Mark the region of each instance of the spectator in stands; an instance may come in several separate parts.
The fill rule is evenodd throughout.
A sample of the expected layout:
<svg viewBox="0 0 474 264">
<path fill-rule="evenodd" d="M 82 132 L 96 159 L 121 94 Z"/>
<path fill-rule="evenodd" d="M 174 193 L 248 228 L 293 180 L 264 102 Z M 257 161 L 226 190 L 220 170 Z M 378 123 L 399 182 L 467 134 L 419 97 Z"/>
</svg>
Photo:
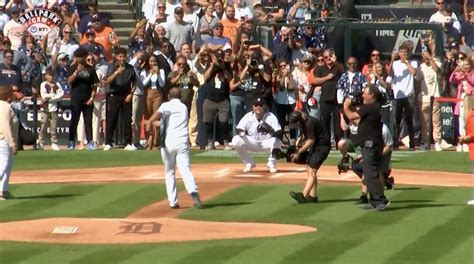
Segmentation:
<svg viewBox="0 0 474 264">
<path fill-rule="evenodd" d="M 177 7 L 174 12 L 175 21 L 170 24 L 166 32 L 166 36 L 172 44 L 175 50 L 179 50 L 183 43 L 192 43 L 193 53 L 195 53 L 196 49 L 196 34 L 193 28 L 193 26 L 183 21 L 184 12 L 182 7 Z"/>
<path fill-rule="evenodd" d="M 285 59 L 289 64 L 292 60 L 292 54 L 293 50 L 297 50 L 302 47 L 302 40 L 300 35 L 295 33 L 295 29 L 287 26 L 282 26 L 280 31 L 275 34 L 273 41 L 274 53 L 273 51 L 274 60 Z"/>
<path fill-rule="evenodd" d="M 109 65 L 106 83 L 110 85 L 110 90 L 107 99 L 108 108 L 107 109 L 107 116 L 106 120 L 107 124 L 106 133 L 106 146 L 104 147 L 104 151 L 109 151 L 112 147 L 114 133 L 117 127 L 117 123 L 120 117 L 124 128 L 123 138 L 125 146 L 125 150 L 133 151 L 138 149 L 132 143 L 132 129 L 131 125 L 132 111 L 132 98 L 134 91 L 137 77 L 136 76 L 134 67 L 126 62 L 127 52 L 125 48 L 117 48 L 115 51 L 115 59 L 111 65 Z"/>
<path fill-rule="evenodd" d="M 204 149 L 208 142 L 207 141 L 206 129 L 205 125 L 203 121 L 203 103 L 206 97 L 206 91 L 205 87 L 204 74 L 210 66 L 211 61 L 210 57 L 210 53 L 207 49 L 206 46 L 202 46 L 199 52 L 196 56 L 194 64 L 195 71 L 198 79 L 200 83 L 200 86 L 197 91 L 196 98 L 196 104 L 197 126 L 197 137 L 195 141 L 191 140 L 191 146 L 195 146 L 199 145 L 201 149 Z"/>
<path fill-rule="evenodd" d="M 96 55 L 89 53 L 86 62 L 90 64 L 95 67 L 96 72 L 99 82 L 96 87 L 96 91 L 94 99 L 94 104 L 92 122 L 92 137 L 95 145 L 97 146 L 100 142 L 100 136 L 101 128 L 105 136 L 106 126 L 106 95 L 109 91 L 109 86 L 105 84 L 108 70 L 108 63 L 101 57 L 98 61 Z"/>
<path fill-rule="evenodd" d="M 224 29 L 223 24 L 219 22 L 214 25 L 213 30 L 213 35 L 206 44 L 207 44 L 208 49 L 209 49 L 213 52 L 220 50 L 226 45 L 230 46 L 231 44 L 231 40 L 223 35 L 223 31 Z"/>
<path fill-rule="evenodd" d="M 441 105 L 439 101 L 434 101 L 431 107 L 431 100 L 435 97 L 441 96 L 439 92 L 441 72 L 441 62 L 436 57 L 432 56 L 432 52 L 428 49 L 422 53 L 423 59 L 423 63 L 421 63 L 416 75 L 416 80 L 420 81 L 420 90 L 421 102 L 419 105 L 421 113 L 421 131 L 424 144 L 420 147 L 425 150 L 429 150 L 431 147 L 431 126 L 432 128 L 432 134 L 435 144 L 435 151 L 442 151 L 441 140 Z"/>
<path fill-rule="evenodd" d="M 65 24 L 61 30 L 60 32 L 59 39 L 57 39 L 54 45 L 53 45 L 51 54 L 52 56 L 51 60 L 53 64 L 57 64 L 57 56 L 61 53 L 63 53 L 67 55 L 71 63 L 75 51 L 79 48 L 79 46 L 76 41 L 72 38 L 72 33 L 73 33 L 71 25 Z"/>
<path fill-rule="evenodd" d="M 305 109 L 311 116 L 315 116 L 315 112 L 317 108 L 317 104 L 313 104 L 320 100 L 312 100 L 311 105 L 308 105 L 309 98 L 315 96 L 315 91 L 313 87 L 309 84 L 308 77 L 312 73 L 314 62 L 314 57 L 308 54 L 302 58 L 302 62 L 298 66 L 294 68 L 291 75 L 296 87 L 298 92 L 297 96 L 298 100 L 297 106 L 297 110 L 301 110 Z M 318 91 L 320 93 L 320 86 Z"/>
<path fill-rule="evenodd" d="M 94 67 L 91 66 L 86 63 L 86 59 L 88 55 L 87 51 L 83 49 L 77 49 L 74 53 L 74 65 L 69 69 L 68 76 L 68 82 L 71 88 L 71 119 L 69 129 L 69 138 L 68 149 L 71 150 L 75 149 L 75 143 L 78 123 L 80 115 L 83 115 L 87 141 L 89 150 L 95 150 L 96 146 L 93 141 L 92 134 L 92 126 L 93 104 L 96 91 L 95 87 L 99 81 Z"/>
<path fill-rule="evenodd" d="M 375 49 L 373 49 L 370 54 L 370 56 L 369 61 L 365 64 L 363 66 L 361 71 L 365 76 L 367 79 L 369 76 L 369 75 L 374 73 L 374 65 L 377 63 L 381 62 L 381 54 L 379 50 Z M 386 70 L 388 70 L 388 67 L 386 67 Z"/>
<path fill-rule="evenodd" d="M 218 0 L 213 3 L 210 0 L 210 4 L 213 4 L 215 10 L 214 15 L 220 20 L 225 18 L 225 12 L 224 5 L 221 0 Z"/>
<path fill-rule="evenodd" d="M 342 136 L 342 132 L 340 124 L 340 114 L 337 103 L 336 92 L 336 83 L 343 71 L 340 65 L 338 64 L 336 55 L 334 51 L 330 49 L 325 49 L 323 54 L 325 65 L 317 67 L 314 72 L 314 79 L 309 83 L 313 86 L 321 86 L 321 97 L 319 103 L 321 118 L 326 128 L 330 128 L 332 122 L 334 129 L 334 137 L 337 147 L 337 143 Z"/>
<path fill-rule="evenodd" d="M 474 7 L 474 1 L 472 0 L 463 0 L 463 5 L 464 19 L 465 21 L 469 21 L 470 18 L 469 17 L 470 9 L 471 11 Z"/>
<path fill-rule="evenodd" d="M 23 82 L 22 83 L 22 91 L 28 95 L 34 94 L 38 94 L 40 85 L 42 81 L 41 70 L 41 66 L 40 66 L 43 62 L 43 52 L 39 46 L 36 42 L 33 36 L 28 34 L 24 36 L 23 45 L 19 47 L 18 51 L 24 54 L 24 60 L 19 63 L 20 69 L 21 69 Z"/>
<path fill-rule="evenodd" d="M 467 18 L 462 24 L 462 32 L 461 43 L 469 48 L 471 52 L 474 51 L 474 5 L 470 10 L 466 11 L 467 13 Z"/>
<path fill-rule="evenodd" d="M 466 134 L 465 126 L 469 111 L 474 108 L 474 70 L 473 63 L 472 59 L 466 58 L 460 61 L 459 65 L 451 75 L 450 80 L 453 84 L 457 85 L 457 98 L 462 100 L 462 102 L 457 103 L 454 112 L 454 114 L 459 116 L 459 132 L 460 136 L 465 136 Z M 457 151 L 461 151 L 468 152 L 468 147 L 466 143 L 462 145 L 457 145 Z"/>
<path fill-rule="evenodd" d="M 10 16 L 5 12 L 5 8 L 4 6 L 0 6 L 0 32 L 4 33 L 3 32 L 3 30 L 6 23 L 10 20 Z"/>
<path fill-rule="evenodd" d="M 168 76 L 171 72 L 174 67 L 174 63 L 172 51 L 173 49 L 171 42 L 167 41 L 166 41 L 162 43 L 161 48 L 160 50 L 153 53 L 154 54 L 155 54 L 158 60 L 158 63 L 160 66 L 165 72 L 165 76 Z"/>
<path fill-rule="evenodd" d="M 145 11 L 145 15 L 148 20 L 148 26 L 147 30 L 153 31 L 157 25 L 168 23 L 167 22 L 174 16 L 172 16 L 166 13 L 166 4 L 162 1 L 150 0 L 152 1 L 156 1 L 156 11 L 154 15 L 150 17 L 146 16 L 146 12 Z M 147 7 L 144 4 L 143 8 Z"/>
<path fill-rule="evenodd" d="M 305 20 L 310 20 L 311 16 L 311 4 L 309 0 L 304 0 L 302 1 L 298 1 L 292 5 L 290 9 L 289 10 L 287 20 L 289 22 L 299 22 Z M 307 17 L 307 14 L 309 14 L 309 17 Z"/>
<path fill-rule="evenodd" d="M 275 79 L 274 107 L 276 115 L 278 119 L 280 126 L 284 129 L 286 125 L 287 118 L 291 112 L 295 110 L 297 94 L 296 84 L 291 76 L 291 69 L 289 64 L 285 59 L 281 59 L 276 62 L 277 69 Z M 292 128 L 290 130 L 290 145 L 295 145 L 296 141 L 296 129 Z"/>
<path fill-rule="evenodd" d="M 247 5 L 245 0 L 233 0 L 233 6 L 235 10 L 235 18 L 238 20 L 243 21 L 254 18 L 251 10 L 249 6 Z"/>
<path fill-rule="evenodd" d="M 307 52 L 313 54 L 313 56 L 315 56 L 319 53 L 325 48 L 326 42 L 326 36 L 324 32 L 320 30 L 321 28 L 309 24 L 304 26 L 301 34 L 300 34 L 303 40 L 303 44 L 302 49 Z"/>
<path fill-rule="evenodd" d="M 170 15 L 168 16 L 173 16 L 174 12 L 177 7 L 181 7 L 182 5 L 179 0 L 166 0 L 165 4 L 166 8 L 166 14 Z"/>
<path fill-rule="evenodd" d="M 101 20 L 103 25 L 108 27 L 112 27 L 110 21 L 107 16 L 103 15 L 102 15 L 98 12 L 98 8 L 97 1 L 95 0 L 89 0 L 87 4 L 87 6 L 89 13 L 80 18 L 79 26 L 77 30 L 81 35 L 85 33 L 88 29 L 92 29 L 93 24 L 92 19 L 93 17 L 98 15 Z"/>
<path fill-rule="evenodd" d="M 444 29 L 443 36 L 443 45 L 447 50 L 448 46 L 447 39 L 450 37 L 456 38 L 454 39 L 459 40 L 461 31 L 461 26 L 459 22 L 455 13 L 451 10 L 450 6 L 446 5 L 445 0 L 436 0 L 436 6 L 438 11 L 431 16 L 429 20 L 430 23 L 438 23 L 442 24 Z"/>
<path fill-rule="evenodd" d="M 181 55 L 179 55 L 176 60 L 175 67 L 174 71 L 168 76 L 168 82 L 170 87 L 178 87 L 181 91 L 181 102 L 186 105 L 189 112 L 191 109 L 191 104 L 193 99 L 194 93 L 194 87 L 199 87 L 200 85 L 198 80 L 196 74 L 192 72 L 190 67 L 185 57 Z"/>
<path fill-rule="evenodd" d="M 407 128 L 410 142 L 409 145 L 410 151 L 415 149 L 414 135 L 413 118 L 414 109 L 415 105 L 414 80 L 418 66 L 418 62 L 414 60 L 410 60 L 410 52 L 408 48 L 404 46 L 400 46 L 398 54 L 399 58 L 400 59 L 393 61 L 391 71 L 392 83 L 392 88 L 394 92 L 396 122 L 397 126 L 394 135 L 394 146 L 396 150 L 399 145 L 399 140 L 402 117 L 404 118 Z"/>
<path fill-rule="evenodd" d="M 92 24 L 92 28 L 95 33 L 95 37 L 94 41 L 102 45 L 104 49 L 105 55 L 106 60 L 111 63 L 113 59 L 112 53 L 113 49 L 119 47 L 119 39 L 112 27 L 106 26 L 105 25 L 102 19 L 99 15 L 94 15 L 91 20 Z M 84 36 L 81 41 L 81 44 L 85 44 L 88 40 Z"/>
<path fill-rule="evenodd" d="M 181 6 L 184 13 L 183 20 L 185 22 L 191 25 L 192 25 L 193 29 L 196 34 L 199 32 L 199 22 L 201 14 L 201 9 L 194 0 L 181 0 Z M 207 2 L 206 5 L 207 7 Z"/>
<path fill-rule="evenodd" d="M 151 42 L 151 40 L 148 40 L 146 34 L 145 30 L 146 24 L 147 23 L 146 19 L 142 19 L 141 21 L 137 23 L 136 27 L 134 28 L 130 34 L 128 42 L 129 50 L 129 60 L 134 57 L 135 53 L 138 52 L 144 52 L 145 50 L 145 43 L 147 42 Z"/>
<path fill-rule="evenodd" d="M 19 9 L 17 6 L 13 6 L 10 10 L 10 12 L 11 20 L 5 23 L 3 30 L 4 35 L 11 43 L 11 47 L 9 47 L 13 50 L 18 50 L 22 43 L 22 40 L 25 34 L 27 34 L 26 28 L 21 24 L 17 21 L 18 18 L 23 9 Z"/>
<path fill-rule="evenodd" d="M 260 4 L 265 14 L 267 20 L 268 19 L 281 20 L 286 18 L 286 13 L 287 7 L 288 5 L 286 1 L 265 0 L 262 0 Z M 258 3 L 257 1 L 256 4 Z"/>
<path fill-rule="evenodd" d="M 140 73 L 139 85 L 142 85 L 144 88 L 146 99 L 145 97 L 146 118 L 148 119 L 151 115 L 157 111 L 162 102 L 164 102 L 165 94 L 167 90 L 166 86 L 166 78 L 165 71 L 158 62 L 158 58 L 153 54 L 148 57 L 145 57 L 146 59 Z M 159 129 L 156 127 L 154 127 L 147 136 L 147 149 L 151 150 L 155 147 L 160 147 L 159 136 Z"/>
<path fill-rule="evenodd" d="M 45 75 L 45 81 L 41 83 L 40 92 L 41 98 L 44 103 L 42 106 L 40 116 L 40 123 L 41 121 L 40 131 L 38 137 L 38 141 L 37 148 L 41 150 L 44 145 L 44 137 L 48 127 L 50 128 L 51 140 L 51 149 L 55 151 L 59 151 L 58 141 L 57 136 L 57 126 L 58 118 L 59 102 L 61 101 L 64 94 L 63 90 L 60 85 L 61 84 L 55 82 L 55 76 L 54 78 L 55 70 L 52 68 L 47 68 Z"/>
<path fill-rule="evenodd" d="M 21 0 L 11 0 L 5 5 L 5 9 L 8 13 L 9 11 L 12 16 L 12 10 L 16 10 L 15 9 L 23 11 L 24 10 L 31 9 L 34 7 L 27 5 L 29 4 L 25 1 Z"/>
<path fill-rule="evenodd" d="M 354 57 L 349 57 L 346 64 L 347 66 L 347 71 L 342 74 L 338 80 L 336 85 L 337 93 L 337 102 L 341 105 L 346 97 L 351 97 L 358 93 L 362 93 L 363 88 L 367 86 L 367 79 L 358 69 L 358 60 Z"/>
<path fill-rule="evenodd" d="M 230 88 L 229 83 L 232 78 L 232 72 L 224 65 L 222 52 L 217 53 L 212 55 L 212 62 L 209 68 L 204 72 L 204 80 L 206 88 L 206 97 L 203 103 L 203 119 L 206 128 L 207 142 L 206 150 L 215 149 L 214 143 L 214 125 L 216 121 L 216 115 L 217 117 L 217 121 L 216 130 L 220 131 L 224 134 L 223 137 L 225 146 L 228 148 L 228 124 L 230 116 L 229 109 L 230 111 L 229 92 Z"/>
<path fill-rule="evenodd" d="M 98 62 L 105 59 L 105 50 L 102 44 L 95 42 L 96 36 L 95 30 L 89 29 L 84 35 L 87 40 L 87 42 L 80 45 L 81 48 L 85 49 L 89 53 L 93 55 L 96 62 L 97 61 Z"/>
<path fill-rule="evenodd" d="M 238 30 L 241 24 L 241 21 L 236 18 L 235 17 L 235 10 L 234 6 L 230 5 L 227 5 L 225 9 L 226 18 L 222 19 L 220 22 L 222 23 L 223 27 L 223 31 L 222 35 L 230 39 L 230 44 L 233 45 L 235 43 Z"/>
<path fill-rule="evenodd" d="M 68 82 L 67 81 L 68 74 L 69 70 L 69 60 L 68 55 L 64 53 L 60 53 L 58 56 L 57 61 L 56 63 L 52 63 L 51 66 L 55 71 L 55 82 L 59 83 L 61 88 L 63 89 L 64 95 L 65 97 L 69 97 L 70 95 L 71 90 Z"/>
<path fill-rule="evenodd" d="M 214 11 L 214 7 L 211 3 L 205 8 L 204 15 L 200 18 L 199 25 L 200 23 L 200 28 L 199 32 L 201 36 L 201 39 L 202 43 L 208 43 L 209 40 L 212 36 L 212 31 L 214 27 L 219 21 L 217 17 L 213 15 Z"/>
<path fill-rule="evenodd" d="M 393 108 L 393 104 L 394 97 L 392 88 L 390 83 L 391 77 L 388 75 L 387 68 L 382 62 L 377 62 L 373 64 L 373 71 L 367 77 L 369 83 L 374 85 L 378 88 L 382 95 L 385 101 L 381 106 L 381 112 L 382 122 L 387 125 L 391 135 L 393 135 L 395 119 Z"/>
<path fill-rule="evenodd" d="M 3 63 L 0 63 L 0 86 L 12 86 L 21 87 L 22 83 L 22 77 L 20 69 L 16 66 L 13 63 L 14 52 L 9 49 L 7 49 L 3 51 Z"/>
<path fill-rule="evenodd" d="M 73 10 L 68 2 L 63 0 L 60 4 L 60 14 L 59 14 L 62 19 L 62 25 L 69 24 L 74 30 L 75 32 L 78 28 L 80 19 L 78 14 L 74 12 L 73 11 Z"/>
</svg>

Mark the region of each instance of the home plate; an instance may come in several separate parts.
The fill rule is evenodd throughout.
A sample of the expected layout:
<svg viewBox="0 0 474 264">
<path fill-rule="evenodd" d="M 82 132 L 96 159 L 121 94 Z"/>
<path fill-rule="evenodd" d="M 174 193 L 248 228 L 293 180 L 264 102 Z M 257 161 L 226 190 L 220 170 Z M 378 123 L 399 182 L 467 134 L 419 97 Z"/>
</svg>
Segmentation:
<svg viewBox="0 0 474 264">
<path fill-rule="evenodd" d="M 56 226 L 52 232 L 54 234 L 74 234 L 78 231 L 79 227 L 75 226 L 58 226 L 57 228 Z"/>
</svg>

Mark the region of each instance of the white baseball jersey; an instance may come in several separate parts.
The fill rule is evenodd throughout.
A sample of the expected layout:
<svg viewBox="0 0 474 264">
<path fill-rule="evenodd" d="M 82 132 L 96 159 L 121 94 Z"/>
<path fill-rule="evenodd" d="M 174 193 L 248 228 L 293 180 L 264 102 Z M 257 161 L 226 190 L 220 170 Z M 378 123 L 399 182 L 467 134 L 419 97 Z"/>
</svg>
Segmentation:
<svg viewBox="0 0 474 264">
<path fill-rule="evenodd" d="M 252 112 L 247 113 L 239 122 L 236 128 L 241 130 L 246 131 L 247 135 L 254 138 L 257 141 L 262 141 L 271 138 L 272 136 L 271 134 L 258 132 L 258 128 L 260 124 L 264 122 L 271 126 L 275 132 L 281 130 L 281 126 L 279 124 L 277 117 L 272 113 L 267 111 L 264 115 L 260 121 L 256 119 L 255 114 Z"/>
<path fill-rule="evenodd" d="M 157 111 L 162 114 L 161 121 L 160 131 L 165 138 L 165 146 L 175 146 L 181 144 L 188 144 L 188 120 L 189 120 L 187 107 L 178 99 L 171 99 L 171 100 L 162 104 Z"/>
</svg>

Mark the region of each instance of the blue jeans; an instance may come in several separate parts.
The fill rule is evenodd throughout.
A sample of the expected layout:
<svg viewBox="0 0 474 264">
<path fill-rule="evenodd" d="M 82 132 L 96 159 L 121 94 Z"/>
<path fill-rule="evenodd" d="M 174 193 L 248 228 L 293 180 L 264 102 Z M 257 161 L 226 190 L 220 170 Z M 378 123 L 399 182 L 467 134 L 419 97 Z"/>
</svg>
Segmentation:
<svg viewBox="0 0 474 264">
<path fill-rule="evenodd" d="M 231 110 L 232 126 L 232 135 L 235 136 L 236 134 L 236 127 L 238 123 L 245 114 L 245 97 L 243 96 L 238 96 L 230 95 L 230 106 Z"/>
</svg>

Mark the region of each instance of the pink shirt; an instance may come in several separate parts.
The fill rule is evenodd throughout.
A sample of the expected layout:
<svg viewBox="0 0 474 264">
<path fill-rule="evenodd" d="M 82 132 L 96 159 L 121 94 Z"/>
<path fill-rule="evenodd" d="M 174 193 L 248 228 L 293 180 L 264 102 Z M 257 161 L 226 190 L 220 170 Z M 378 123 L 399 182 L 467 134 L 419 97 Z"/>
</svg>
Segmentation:
<svg viewBox="0 0 474 264">
<path fill-rule="evenodd" d="M 459 99 L 463 99 L 462 96 L 463 92 L 467 95 L 474 95 L 474 75 L 472 70 L 469 74 L 467 74 L 463 72 L 458 72 L 454 71 L 451 75 L 449 81 L 452 83 L 457 85 L 457 98 Z M 460 115 L 460 102 L 457 102 L 455 106 L 454 113 L 456 115 Z M 463 81 L 465 81 L 464 83 L 463 85 Z"/>
</svg>

